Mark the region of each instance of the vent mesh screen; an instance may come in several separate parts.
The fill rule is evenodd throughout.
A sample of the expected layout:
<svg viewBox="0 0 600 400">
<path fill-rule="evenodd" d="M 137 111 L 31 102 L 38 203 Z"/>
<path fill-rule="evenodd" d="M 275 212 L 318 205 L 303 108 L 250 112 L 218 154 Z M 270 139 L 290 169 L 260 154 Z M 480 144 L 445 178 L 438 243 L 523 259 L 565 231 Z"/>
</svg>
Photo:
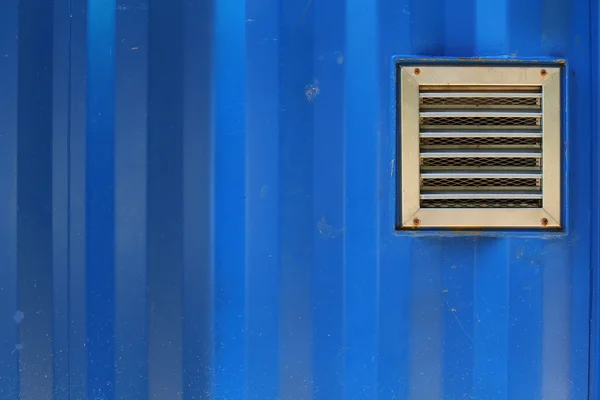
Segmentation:
<svg viewBox="0 0 600 400">
<path fill-rule="evenodd" d="M 459 187 L 477 188 L 478 187 L 494 187 L 494 189 L 508 187 L 512 188 L 515 187 L 537 187 L 539 179 L 517 178 L 435 178 L 430 179 L 424 178 L 422 186 L 431 188 L 442 187 L 446 188 Z"/>
<path fill-rule="evenodd" d="M 532 158 L 522 158 L 492 157 L 487 158 L 475 157 L 461 157 L 457 158 L 449 157 L 441 157 L 437 158 L 422 158 L 422 167 L 444 167 L 448 170 L 463 167 L 475 167 L 479 168 L 490 167 L 531 167 L 535 168 L 539 167 L 540 159 Z"/>
<path fill-rule="evenodd" d="M 421 104 L 425 106 L 435 105 L 436 106 L 452 105 L 459 106 L 474 106 L 472 107 L 481 106 L 535 106 L 539 105 L 539 99 L 531 97 L 514 98 L 508 97 L 476 97 L 472 98 L 466 97 L 452 97 L 448 98 L 434 97 L 426 97 L 422 99 Z"/>
<path fill-rule="evenodd" d="M 510 87 L 503 91 L 478 92 L 472 89 L 448 86 L 444 88 L 420 87 L 420 105 L 422 113 L 420 119 L 421 179 L 421 193 L 435 193 L 436 199 L 421 198 L 421 208 L 542 208 L 542 202 L 542 109 L 541 88 L 529 88 Z M 524 190 L 541 198 L 519 199 L 516 193 Z M 499 192 L 507 194 L 515 193 L 515 198 L 493 198 L 494 194 Z M 458 193 L 478 193 L 477 199 L 454 195 Z M 510 116 L 522 112 L 535 113 L 531 116 Z M 427 174 L 433 172 L 436 178 L 428 178 Z M 435 150 L 435 155 L 423 153 Z M 426 116 L 434 111 L 436 116 Z M 486 116 L 478 115 L 484 111 Z"/>
<path fill-rule="evenodd" d="M 427 200 L 422 200 L 421 205 L 422 208 L 542 208 L 541 200 L 533 199 L 488 199 L 484 200 L 478 199 L 461 199 L 457 200 L 439 199 L 431 199 Z"/>
<path fill-rule="evenodd" d="M 437 137 L 435 138 L 425 138 L 421 139 L 421 145 L 424 146 L 510 146 L 514 145 L 516 146 L 541 147 L 541 138 L 532 137 Z"/>
<path fill-rule="evenodd" d="M 431 127 L 436 125 L 443 126 L 489 126 L 510 127 L 533 126 L 539 125 L 539 118 L 533 117 L 426 117 L 422 119 L 421 125 L 425 125 Z"/>
</svg>

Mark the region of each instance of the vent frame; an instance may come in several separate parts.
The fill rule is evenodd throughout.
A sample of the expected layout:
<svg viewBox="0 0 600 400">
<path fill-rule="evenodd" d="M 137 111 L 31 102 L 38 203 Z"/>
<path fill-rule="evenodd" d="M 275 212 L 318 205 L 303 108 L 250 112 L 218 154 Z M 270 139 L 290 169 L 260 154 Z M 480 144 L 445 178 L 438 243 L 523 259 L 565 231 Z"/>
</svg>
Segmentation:
<svg viewBox="0 0 600 400">
<path fill-rule="evenodd" d="M 561 79 L 561 67 L 521 66 L 488 66 L 484 65 L 452 66 L 411 65 L 398 67 L 399 157 L 399 229 L 423 229 L 434 228 L 463 229 L 561 228 L 561 167 L 562 163 Z M 483 87 L 504 90 L 510 87 L 541 88 L 541 130 L 542 134 L 541 157 L 543 161 L 541 171 L 543 178 L 541 208 L 421 208 L 421 157 L 420 136 L 422 111 L 432 112 L 419 106 L 422 86 L 444 88 L 449 86 L 477 88 Z M 458 115 L 464 110 L 456 110 Z"/>
</svg>

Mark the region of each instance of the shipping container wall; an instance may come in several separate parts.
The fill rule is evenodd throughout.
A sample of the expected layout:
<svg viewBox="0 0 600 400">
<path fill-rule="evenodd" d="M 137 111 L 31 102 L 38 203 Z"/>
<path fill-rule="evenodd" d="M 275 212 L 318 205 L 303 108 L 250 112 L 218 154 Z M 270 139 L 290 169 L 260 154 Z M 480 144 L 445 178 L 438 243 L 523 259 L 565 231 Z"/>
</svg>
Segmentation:
<svg viewBox="0 0 600 400">
<path fill-rule="evenodd" d="M 179 399 L 258 400 L 442 399 L 547 400 L 596 398 L 597 277 L 591 261 L 598 261 L 597 108 L 597 5 L 585 0 L 212 0 L 3 0 L 0 11 L 0 399 Z M 397 165 L 392 144 L 396 143 L 395 59 L 412 58 L 448 59 L 565 60 L 564 171 L 566 212 L 564 232 L 398 232 L 394 231 Z"/>
</svg>

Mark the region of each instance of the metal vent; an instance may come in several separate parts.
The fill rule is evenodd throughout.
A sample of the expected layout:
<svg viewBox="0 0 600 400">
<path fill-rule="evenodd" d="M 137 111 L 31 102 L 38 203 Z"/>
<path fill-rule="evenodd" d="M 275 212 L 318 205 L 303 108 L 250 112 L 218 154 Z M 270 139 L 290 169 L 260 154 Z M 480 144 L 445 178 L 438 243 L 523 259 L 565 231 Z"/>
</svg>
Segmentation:
<svg viewBox="0 0 600 400">
<path fill-rule="evenodd" d="M 399 69 L 400 119 L 401 201 L 400 208 L 403 227 L 421 228 L 436 227 L 502 227 L 560 227 L 560 167 L 561 163 L 560 74 L 560 68 L 518 67 L 425 67 L 403 67 Z"/>
</svg>

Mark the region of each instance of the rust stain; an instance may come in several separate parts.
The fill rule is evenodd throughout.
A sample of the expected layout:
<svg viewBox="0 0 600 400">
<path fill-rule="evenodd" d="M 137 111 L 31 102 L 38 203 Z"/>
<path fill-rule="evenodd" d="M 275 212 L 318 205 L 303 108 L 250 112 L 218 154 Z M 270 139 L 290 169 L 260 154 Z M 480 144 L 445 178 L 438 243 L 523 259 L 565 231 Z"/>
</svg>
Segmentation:
<svg viewBox="0 0 600 400">
<path fill-rule="evenodd" d="M 319 83 L 317 79 L 313 79 L 313 83 L 305 85 L 305 95 L 308 101 L 310 102 L 314 101 L 316 97 L 320 94 L 320 90 Z"/>
</svg>

